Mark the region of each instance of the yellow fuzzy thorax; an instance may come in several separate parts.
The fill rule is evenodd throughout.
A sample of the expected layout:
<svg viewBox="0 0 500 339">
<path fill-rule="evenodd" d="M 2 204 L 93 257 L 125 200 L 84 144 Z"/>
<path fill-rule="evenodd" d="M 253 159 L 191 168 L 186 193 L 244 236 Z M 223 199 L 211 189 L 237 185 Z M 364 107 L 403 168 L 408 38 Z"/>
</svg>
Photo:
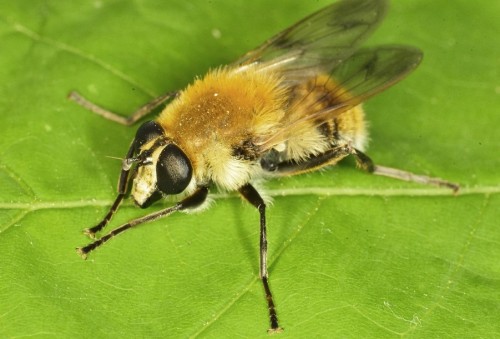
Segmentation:
<svg viewBox="0 0 500 339">
<path fill-rule="evenodd" d="M 207 179 L 213 180 L 217 183 L 223 181 L 230 184 L 223 184 L 231 188 L 250 176 L 249 170 L 233 171 L 229 173 L 231 166 L 231 148 L 248 139 L 254 140 L 265 139 L 271 135 L 280 127 L 287 102 L 287 92 L 280 85 L 280 78 L 267 72 L 257 72 L 251 68 L 244 71 L 238 71 L 228 68 L 219 68 L 209 72 L 205 77 L 197 79 L 184 90 L 171 104 L 166 107 L 157 120 L 164 129 L 168 137 L 181 147 L 192 161 L 195 174 L 200 180 Z M 238 177 L 233 180 L 227 178 L 234 175 Z"/>
<path fill-rule="evenodd" d="M 251 69 L 245 71 L 237 72 L 229 68 L 219 68 L 209 72 L 202 78 L 197 79 L 181 92 L 180 96 L 169 105 L 161 114 L 157 121 L 169 132 L 172 127 L 179 127 L 180 122 L 191 124 L 191 128 L 201 128 L 196 132 L 210 131 L 206 129 L 207 125 L 199 125 L 208 121 L 213 123 L 214 119 L 220 122 L 219 126 L 225 128 L 243 128 L 248 132 L 254 134 L 269 133 L 269 128 L 278 123 L 283 116 L 283 107 L 287 99 L 285 90 L 280 85 L 280 79 L 272 74 L 265 72 L 256 72 Z M 233 134 L 237 134 L 240 139 L 242 130 L 234 130 Z"/>
</svg>

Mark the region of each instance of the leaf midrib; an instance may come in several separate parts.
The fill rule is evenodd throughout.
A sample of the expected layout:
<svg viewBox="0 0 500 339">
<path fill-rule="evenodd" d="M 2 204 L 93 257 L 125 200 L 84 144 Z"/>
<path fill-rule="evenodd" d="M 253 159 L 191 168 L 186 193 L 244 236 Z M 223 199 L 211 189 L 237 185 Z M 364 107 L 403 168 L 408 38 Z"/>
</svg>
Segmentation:
<svg viewBox="0 0 500 339">
<path fill-rule="evenodd" d="M 432 188 L 385 188 L 381 189 L 375 188 L 339 188 L 317 187 L 301 188 L 265 189 L 266 196 L 274 197 L 295 196 L 306 196 L 310 195 L 321 196 L 371 196 L 390 197 L 405 196 L 409 197 L 416 196 L 422 197 L 423 196 L 453 196 L 450 190 L 446 189 Z M 87 200 L 80 199 L 73 201 L 43 201 L 19 202 L 0 202 L 0 210 L 26 210 L 33 211 L 45 209 L 67 209 L 85 207 L 97 207 L 108 206 L 113 203 L 113 199 Z M 456 197 L 475 195 L 485 195 L 500 193 L 500 186 L 476 186 L 474 187 L 461 188 Z M 215 193 L 210 195 L 210 197 L 217 200 L 239 197 L 236 193 Z M 126 202 L 123 206 L 132 206 L 132 202 Z"/>
</svg>

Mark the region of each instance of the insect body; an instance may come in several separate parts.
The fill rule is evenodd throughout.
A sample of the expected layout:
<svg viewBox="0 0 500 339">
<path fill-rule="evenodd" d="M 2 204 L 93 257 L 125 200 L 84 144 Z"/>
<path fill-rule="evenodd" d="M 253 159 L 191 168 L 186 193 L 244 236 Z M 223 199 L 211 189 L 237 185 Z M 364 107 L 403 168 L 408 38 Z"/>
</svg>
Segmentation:
<svg viewBox="0 0 500 339">
<path fill-rule="evenodd" d="M 182 210 L 187 211 L 203 207 L 210 187 L 214 185 L 224 190 L 237 191 L 260 212 L 260 274 L 264 287 L 268 304 L 271 331 L 281 331 L 269 285 L 267 269 L 266 203 L 252 184 L 256 179 L 297 174 L 335 164 L 346 156 L 353 155 L 362 168 L 373 173 L 458 189 L 457 185 L 441 180 L 375 165 L 363 152 L 366 146 L 367 136 L 361 103 L 401 79 L 415 68 L 421 60 L 423 54 L 414 47 L 392 45 L 364 48 L 358 47 L 381 21 L 387 5 L 385 0 L 341 0 L 306 18 L 271 39 L 260 47 L 248 53 L 231 65 L 216 68 L 181 91 L 167 94 L 156 99 L 126 119 L 94 105 L 76 93 L 71 93 L 71 98 L 86 107 L 112 120 L 127 124 L 135 122 L 153 108 L 167 100 L 172 99 L 156 120 L 146 122 L 139 128 L 122 165 L 117 198 L 105 218 L 96 226 L 85 231 L 92 237 L 108 223 L 130 188 L 132 197 L 137 205 L 144 208 L 164 196 L 175 195 L 180 201 L 170 207 L 124 224 L 86 246 L 77 250 L 83 257 L 112 237 L 132 227 Z"/>
</svg>

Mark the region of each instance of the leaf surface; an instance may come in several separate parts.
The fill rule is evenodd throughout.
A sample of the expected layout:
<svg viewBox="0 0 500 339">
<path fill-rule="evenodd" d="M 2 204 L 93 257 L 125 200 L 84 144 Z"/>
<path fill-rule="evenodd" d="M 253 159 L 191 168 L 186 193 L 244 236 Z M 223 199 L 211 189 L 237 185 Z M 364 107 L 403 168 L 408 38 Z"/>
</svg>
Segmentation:
<svg viewBox="0 0 500 339">
<path fill-rule="evenodd" d="M 0 337 L 222 337 L 265 337 L 268 322 L 263 290 L 258 277 L 258 213 L 235 195 L 215 194 L 215 206 L 201 214 L 178 214 L 131 231 L 113 240 L 82 262 L 73 249 L 88 242 L 80 231 L 98 222 L 113 202 L 120 163 L 106 156 L 124 156 L 135 129 L 116 125 L 88 112 L 64 98 L 74 88 L 101 105 L 126 114 L 158 94 L 184 86 L 211 67 L 228 63 L 280 30 L 329 2 L 307 2 L 296 0 L 279 3 L 230 1 L 117 1 L 70 2 L 21 0 L 0 3 L 0 136 Z M 424 62 L 412 76 L 366 104 L 372 139 L 369 155 L 380 164 L 444 178 L 461 183 L 463 192 L 455 197 L 447 191 L 368 175 L 355 169 L 351 161 L 326 171 L 270 182 L 265 185 L 275 203 L 268 209 L 270 277 L 281 323 L 286 337 L 499 337 L 500 233 L 498 225 L 500 200 L 499 75 L 498 17 L 500 6 L 496 1 L 410 1 L 392 3 L 387 19 L 368 43 L 408 43 L 425 51 Z M 113 221 L 114 226 L 167 205 L 167 201 L 144 212 L 127 201 Z"/>
</svg>

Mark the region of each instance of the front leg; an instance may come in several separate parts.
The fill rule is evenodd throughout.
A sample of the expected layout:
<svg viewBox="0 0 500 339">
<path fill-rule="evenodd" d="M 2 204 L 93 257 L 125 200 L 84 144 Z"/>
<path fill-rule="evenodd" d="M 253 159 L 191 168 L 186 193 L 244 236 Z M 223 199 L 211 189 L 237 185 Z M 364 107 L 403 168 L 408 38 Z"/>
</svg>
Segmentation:
<svg viewBox="0 0 500 339">
<path fill-rule="evenodd" d="M 276 309 L 273 301 L 273 297 L 268 282 L 267 259 L 267 236 L 265 212 L 266 206 L 264 201 L 256 189 L 251 184 L 246 184 L 239 189 L 239 193 L 249 202 L 258 209 L 260 216 L 260 257 L 259 274 L 263 284 L 266 296 L 266 299 L 268 304 L 269 316 L 271 327 L 269 330 L 270 333 L 280 332 L 283 330 L 279 327 Z"/>
<path fill-rule="evenodd" d="M 178 211 L 186 210 L 195 208 L 201 205 L 205 201 L 208 194 L 208 187 L 200 187 L 191 195 L 174 205 L 164 209 L 130 221 L 110 231 L 110 232 L 86 246 L 77 248 L 77 253 L 85 260 L 90 252 L 101 246 L 112 238 L 126 231 L 127 230 L 144 223 L 154 221 Z"/>
</svg>

